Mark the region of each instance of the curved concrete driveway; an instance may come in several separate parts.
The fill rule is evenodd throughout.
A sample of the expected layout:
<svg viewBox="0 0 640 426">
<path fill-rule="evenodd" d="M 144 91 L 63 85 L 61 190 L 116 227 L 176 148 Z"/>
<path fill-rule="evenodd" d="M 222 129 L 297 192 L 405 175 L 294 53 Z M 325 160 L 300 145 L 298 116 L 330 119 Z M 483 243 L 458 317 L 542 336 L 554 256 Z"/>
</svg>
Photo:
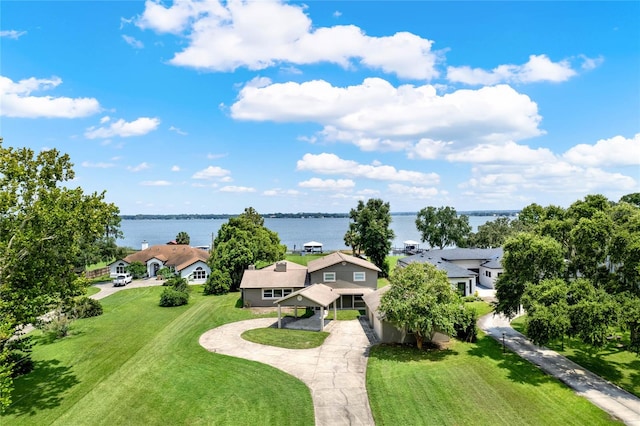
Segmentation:
<svg viewBox="0 0 640 426">
<path fill-rule="evenodd" d="M 640 426 L 640 399 L 596 375 L 554 351 L 534 345 L 523 335 L 512 328 L 508 319 L 501 315 L 488 314 L 482 317 L 478 322 L 480 328 L 496 340 L 501 343 L 504 335 L 504 345 L 523 358 L 538 366 L 548 374 L 557 378 L 576 391 L 576 393 L 586 398 L 594 404 L 622 421 L 627 425 Z"/>
<path fill-rule="evenodd" d="M 365 382 L 369 342 L 358 320 L 346 321 L 333 321 L 330 328 L 330 333 L 323 345 L 317 348 L 296 350 L 280 348 L 253 343 L 245 340 L 240 337 L 245 330 L 268 327 L 274 324 L 274 318 L 265 318 L 230 323 L 208 331 L 200 337 L 199 343 L 209 351 L 256 361 L 273 366 L 302 380 L 310 389 L 315 411 L 315 422 L 316 426 L 355 425 L 374 425 L 369 403 Z"/>
</svg>

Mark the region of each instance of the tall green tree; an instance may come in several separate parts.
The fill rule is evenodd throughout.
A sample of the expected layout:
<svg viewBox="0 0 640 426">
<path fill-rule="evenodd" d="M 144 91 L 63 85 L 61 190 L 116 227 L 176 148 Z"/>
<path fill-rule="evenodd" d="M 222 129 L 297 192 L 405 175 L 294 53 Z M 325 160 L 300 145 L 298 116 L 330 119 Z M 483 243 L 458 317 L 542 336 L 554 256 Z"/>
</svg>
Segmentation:
<svg viewBox="0 0 640 426">
<path fill-rule="evenodd" d="M 527 284 L 522 297 L 522 304 L 527 313 L 525 321 L 525 326 L 527 335 L 536 345 L 545 345 L 554 340 L 559 339 L 563 339 L 568 332 L 571 326 L 567 299 L 568 287 L 564 280 L 557 278 L 543 280 L 537 285 Z"/>
<path fill-rule="evenodd" d="M 390 277 L 390 288 L 382 296 L 379 308 L 381 318 L 415 335 L 418 349 L 422 349 L 424 340 L 431 340 L 437 331 L 450 336 L 454 334 L 456 321 L 459 315 L 460 299 L 450 284 L 444 271 L 440 271 L 434 266 L 428 263 L 419 263 L 415 262 L 403 268 L 396 268 Z"/>
<path fill-rule="evenodd" d="M 464 248 L 467 244 L 467 239 L 471 231 L 468 216 L 464 215 L 459 216 L 454 208 L 449 206 L 437 208 L 430 206 L 422 209 L 417 213 L 416 224 L 417 229 L 421 234 L 421 238 L 423 242 L 427 242 L 431 247 L 437 247 L 441 249 L 451 245 L 456 245 Z"/>
<path fill-rule="evenodd" d="M 81 188 L 68 188 L 64 184 L 75 177 L 69 156 L 60 154 L 56 149 L 36 153 L 32 149 L 4 147 L 0 138 L 0 391 L 0 408 L 9 402 L 12 385 L 5 372 L 13 368 L 8 350 L 9 340 L 22 325 L 32 323 L 40 316 L 83 292 L 85 283 L 77 275 L 77 265 L 83 263 L 84 251 L 91 245 L 116 232 L 119 220 L 117 207 L 104 201 L 105 193 L 84 194 Z"/>
<path fill-rule="evenodd" d="M 190 237 L 188 233 L 184 231 L 182 231 L 177 234 L 176 239 L 176 243 L 180 245 L 189 245 L 190 243 Z"/>
<path fill-rule="evenodd" d="M 380 199 L 369 199 L 366 204 L 362 200 L 358 201 L 357 207 L 350 210 L 349 216 L 351 221 L 349 225 L 349 229 L 345 235 L 345 242 L 349 241 L 353 247 L 357 247 L 363 250 L 365 254 L 376 266 L 382 270 L 382 275 L 387 276 L 389 272 L 389 268 L 386 258 L 391 250 L 394 233 L 390 227 L 391 221 L 390 204 L 384 202 Z"/>
<path fill-rule="evenodd" d="M 468 242 L 468 246 L 480 248 L 490 248 L 501 247 L 509 236 L 516 232 L 516 228 L 512 225 L 512 221 L 507 217 L 499 217 L 492 221 L 489 221 L 478 227 L 478 232 L 469 234 Z"/>
<path fill-rule="evenodd" d="M 538 284 L 541 280 L 561 277 L 564 271 L 564 260 L 562 246 L 552 238 L 539 236 L 531 233 L 520 233 L 507 240 L 504 246 L 504 255 L 502 261 L 504 272 L 496 282 L 496 296 L 498 300 L 495 310 L 512 318 L 519 310 L 521 300 L 527 284 Z"/>
<path fill-rule="evenodd" d="M 248 208 L 238 217 L 231 218 L 220 228 L 214 242 L 214 248 L 209 260 L 209 265 L 212 270 L 212 276 L 214 270 L 219 270 L 227 274 L 231 280 L 231 290 L 238 290 L 244 272 L 250 265 L 262 262 L 273 262 L 283 259 L 287 247 L 281 244 L 277 233 L 265 227 L 263 218 L 252 208 Z"/>
</svg>

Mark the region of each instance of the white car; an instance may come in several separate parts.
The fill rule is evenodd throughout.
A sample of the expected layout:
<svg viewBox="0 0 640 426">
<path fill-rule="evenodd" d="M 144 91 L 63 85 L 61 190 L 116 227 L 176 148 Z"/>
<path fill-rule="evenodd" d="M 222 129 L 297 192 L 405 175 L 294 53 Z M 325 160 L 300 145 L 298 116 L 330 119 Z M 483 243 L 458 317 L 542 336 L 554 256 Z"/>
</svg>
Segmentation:
<svg viewBox="0 0 640 426">
<path fill-rule="evenodd" d="M 125 286 L 130 283 L 132 282 L 132 276 L 129 274 L 119 274 L 113 281 L 113 286 L 116 287 L 121 286 Z"/>
</svg>

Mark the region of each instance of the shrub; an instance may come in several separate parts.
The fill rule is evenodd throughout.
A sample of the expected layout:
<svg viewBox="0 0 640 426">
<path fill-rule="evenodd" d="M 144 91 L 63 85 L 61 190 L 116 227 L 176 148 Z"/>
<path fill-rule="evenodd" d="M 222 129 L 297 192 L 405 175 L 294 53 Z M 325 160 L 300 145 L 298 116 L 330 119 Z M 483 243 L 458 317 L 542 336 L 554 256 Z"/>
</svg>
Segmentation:
<svg viewBox="0 0 640 426">
<path fill-rule="evenodd" d="M 163 285 L 172 287 L 174 289 L 178 291 L 181 291 L 186 293 L 190 291 L 187 280 L 178 276 L 174 276 L 170 278 Z"/>
<path fill-rule="evenodd" d="M 213 270 L 207 279 L 205 284 L 203 293 L 206 295 L 218 295 L 227 294 L 229 291 L 232 283 L 229 274 L 218 270 Z"/>
<path fill-rule="evenodd" d="M 477 338 L 477 309 L 462 305 L 458 314 L 454 328 L 458 339 L 468 342 L 475 342 Z"/>
<path fill-rule="evenodd" d="M 58 309 L 52 313 L 50 317 L 45 319 L 40 322 L 39 326 L 45 334 L 49 335 L 53 339 L 65 337 L 69 334 L 71 324 L 74 318 L 69 314 L 62 311 L 62 309 Z"/>
<path fill-rule="evenodd" d="M 102 315 L 103 309 L 101 303 L 97 300 L 85 296 L 80 298 L 73 301 L 71 305 L 64 312 L 68 314 L 75 318 L 88 318 L 97 316 Z"/>
<path fill-rule="evenodd" d="M 13 378 L 26 374 L 32 371 L 34 367 L 34 363 L 31 357 L 33 342 L 31 336 L 27 336 L 19 335 L 19 337 L 5 342 L 4 344 L 6 351 L 6 358 L 2 362 L 10 368 L 10 373 Z"/>
<path fill-rule="evenodd" d="M 184 291 L 179 291 L 171 287 L 164 289 L 160 297 L 160 301 L 159 305 L 163 307 L 171 307 L 184 305 L 188 303 L 189 294 Z"/>
</svg>

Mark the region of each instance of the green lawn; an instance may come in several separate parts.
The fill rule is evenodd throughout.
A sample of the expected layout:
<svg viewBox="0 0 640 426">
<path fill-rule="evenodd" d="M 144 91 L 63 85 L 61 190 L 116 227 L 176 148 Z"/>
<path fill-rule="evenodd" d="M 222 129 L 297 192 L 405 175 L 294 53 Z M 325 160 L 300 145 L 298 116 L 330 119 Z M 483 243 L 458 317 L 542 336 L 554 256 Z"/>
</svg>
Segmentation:
<svg viewBox="0 0 640 426">
<path fill-rule="evenodd" d="M 94 286 L 89 286 L 87 289 L 85 296 L 90 296 L 99 292 L 100 292 L 100 288 L 98 288 Z"/>
<path fill-rule="evenodd" d="M 321 332 L 287 329 L 265 328 L 258 328 L 245 331 L 241 336 L 246 340 L 256 343 L 284 348 L 291 349 L 303 349 L 314 348 L 322 345 L 325 339 L 329 336 L 329 332 Z"/>
<path fill-rule="evenodd" d="M 347 321 L 357 319 L 359 316 L 367 314 L 363 308 L 362 310 L 337 310 L 337 320 L 342 321 Z M 329 319 L 333 319 L 333 313 L 334 312 L 330 311 L 327 318 Z"/>
<path fill-rule="evenodd" d="M 448 350 L 425 352 L 412 347 L 379 345 L 371 348 L 367 372 L 367 389 L 376 425 L 565 425 L 595 425 L 613 423 L 608 415 L 583 398 L 577 396 L 568 388 L 513 353 L 502 354 L 501 347 L 492 338 L 481 335 L 477 343 L 472 344 L 453 341 Z"/>
<path fill-rule="evenodd" d="M 546 346 L 560 353 L 583 367 L 628 391 L 640 397 L 640 357 L 634 353 L 617 346 L 628 343 L 628 333 L 620 333 L 623 339 L 619 341 L 613 341 L 604 348 L 597 350 L 585 344 L 574 338 L 565 338 L 563 351 L 560 340 Z M 519 332 L 524 333 L 524 326 L 525 316 L 514 319 L 511 324 Z"/>
<path fill-rule="evenodd" d="M 17 379 L 13 405 L 0 420 L 3 425 L 22 424 L 26 425 L 133 424 L 157 425 L 178 424 L 313 424 L 314 414 L 309 390 L 302 382 L 270 366 L 207 352 L 198 343 L 199 336 L 207 330 L 225 323 L 254 317 L 250 311 L 236 308 L 238 293 L 221 296 L 203 296 L 201 287 L 194 288 L 189 304 L 178 308 L 162 308 L 157 305 L 162 287 L 148 287 L 121 291 L 101 301 L 105 311 L 102 316 L 74 322 L 71 336 L 51 343 L 40 341 L 34 348 L 35 371 Z"/>
</svg>

